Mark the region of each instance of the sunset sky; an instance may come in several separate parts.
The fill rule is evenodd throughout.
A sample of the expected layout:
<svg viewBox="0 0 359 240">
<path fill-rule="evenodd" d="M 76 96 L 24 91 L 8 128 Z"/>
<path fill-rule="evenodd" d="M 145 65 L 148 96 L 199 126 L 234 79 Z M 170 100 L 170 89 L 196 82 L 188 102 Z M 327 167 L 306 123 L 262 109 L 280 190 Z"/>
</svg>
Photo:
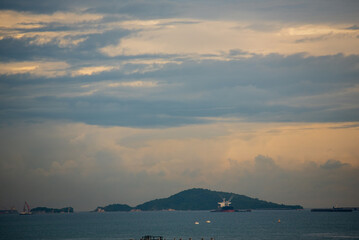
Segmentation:
<svg viewBox="0 0 359 240">
<path fill-rule="evenodd" d="M 19 210 L 25 200 L 32 206 L 60 207 L 71 206 L 78 211 L 89 210 L 112 203 L 125 203 L 133 206 L 155 198 L 167 197 L 185 189 L 197 187 L 220 191 L 227 191 L 284 204 L 299 204 L 305 207 L 359 206 L 359 1 L 341 0 L 292 1 L 288 0 L 231 0 L 217 1 L 123 0 L 119 1 L 73 0 L 52 1 L 32 0 L 0 0 L 0 209 L 16 206 Z"/>
</svg>

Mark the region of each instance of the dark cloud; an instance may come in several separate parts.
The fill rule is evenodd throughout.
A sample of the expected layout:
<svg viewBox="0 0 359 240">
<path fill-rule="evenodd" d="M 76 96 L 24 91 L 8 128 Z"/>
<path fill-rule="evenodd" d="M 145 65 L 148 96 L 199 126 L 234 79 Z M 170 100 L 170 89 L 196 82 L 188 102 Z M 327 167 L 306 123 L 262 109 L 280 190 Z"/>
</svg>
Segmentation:
<svg viewBox="0 0 359 240">
<path fill-rule="evenodd" d="M 357 72 L 355 65 L 359 58 L 358 56 L 347 56 L 339 55 L 315 57 L 308 57 L 303 54 L 297 54 L 286 56 L 272 54 L 267 56 L 255 56 L 251 58 L 243 60 L 223 62 L 221 61 L 204 61 L 200 63 L 191 62 L 185 63 L 175 68 L 163 69 L 159 76 L 166 76 L 168 79 L 184 83 L 191 82 L 191 84 L 185 85 L 196 91 L 204 88 L 217 90 L 231 88 L 238 86 L 247 87 L 252 87 L 263 90 L 262 94 L 268 93 L 280 94 L 294 96 L 318 94 L 323 93 L 327 93 L 342 87 L 355 86 Z M 158 73 L 148 73 L 147 76 L 156 76 Z"/>
<path fill-rule="evenodd" d="M 298 43 L 313 42 L 319 41 L 326 40 L 334 36 L 333 35 L 333 34 L 330 33 L 330 34 L 321 35 L 317 37 L 304 38 L 296 40 L 295 42 Z"/>
<path fill-rule="evenodd" d="M 31 119 L 54 120 L 59 119 L 98 125 L 111 126 L 153 127 L 160 127 L 184 125 L 204 122 L 203 120 L 197 119 L 198 115 L 207 116 L 203 113 L 192 114 L 185 109 L 190 105 L 165 101 L 161 102 L 128 100 L 124 100 L 105 97 L 83 98 L 65 98 L 41 97 L 19 105 L 15 103 L 6 103 L 1 107 L 2 111 L 3 121 L 22 119 Z"/>
<path fill-rule="evenodd" d="M 354 104 L 341 108 L 344 104 L 357 102 L 357 95 L 346 90 L 356 86 L 359 73 L 356 65 L 359 60 L 359 56 L 345 56 L 341 55 L 314 57 L 302 55 L 281 56 L 276 54 L 268 56 L 255 56 L 249 59 L 230 61 L 208 61 L 196 62 L 185 60 L 181 65 L 169 64 L 149 72 L 123 73 L 147 66 L 142 64 L 124 64 L 121 69 L 88 76 L 63 76 L 50 79 L 41 76 L 21 75 L 3 75 L 1 79 L 1 104 L 2 120 L 13 119 L 54 119 L 58 118 L 101 125 L 138 126 L 168 126 L 198 123 L 200 117 L 239 117 L 254 121 L 305 121 L 309 122 L 348 121 L 359 121 L 359 107 Z M 145 82 L 151 79 L 159 81 L 159 86 L 152 88 L 112 88 L 106 87 L 108 83 L 116 83 L 136 81 L 140 80 Z M 90 95 L 83 95 L 87 90 L 81 86 L 88 84 L 99 84 L 100 90 L 94 85 L 95 92 Z M 69 70 L 73 71 L 80 67 L 89 66 L 73 59 L 74 64 Z M 101 64 L 114 64 L 114 60 L 104 59 Z M 61 96 L 65 92 L 69 93 L 67 97 Z M 336 91 L 342 94 L 336 98 Z M 68 54 L 76 55 L 76 51 Z M 106 88 L 101 89 L 102 83 Z M 26 101 L 22 100 L 26 96 Z"/>
<path fill-rule="evenodd" d="M 133 1 L 129 0 L 121 1 L 112 0 L 110 1 L 102 2 L 98 2 L 94 1 L 89 5 L 88 12 L 97 13 L 112 13 L 128 15 L 132 17 L 144 19 L 159 18 L 163 18 L 172 17 L 178 14 L 181 5 L 176 3 L 172 1 L 165 0 L 147 1 L 143 0 Z M 83 5 L 87 5 L 85 1 Z"/>
<path fill-rule="evenodd" d="M 223 19 L 252 20 L 263 21 L 267 20 L 276 21 L 282 21 L 288 23 L 302 22 L 306 23 L 310 22 L 339 23 L 337 22 L 346 23 L 348 19 L 354 19 L 359 20 L 357 13 L 359 9 L 359 5 L 357 1 L 353 0 L 335 1 L 334 0 L 328 1 L 322 0 L 313 2 L 308 0 L 291 1 L 279 0 L 265 1 L 261 0 L 253 1 L 248 0 L 242 1 L 235 1 L 231 0 L 227 1 L 223 1 L 219 4 L 215 1 L 203 1 L 188 1 L 182 14 L 189 17 L 194 16 L 205 18 Z"/>
<path fill-rule="evenodd" d="M 357 13 L 359 9 L 359 4 L 356 0 L 330 1 L 323 0 L 312 2 L 314 1 L 302 0 L 293 2 L 280 0 L 266 1 L 261 0 L 257 1 L 238 1 L 228 0 L 219 2 L 203 0 L 194 2 L 189 0 L 177 2 L 166 0 L 147 1 L 141 0 L 132 1 L 128 0 L 122 1 L 118 1 L 112 0 L 108 1 L 86 0 L 68 0 L 60 1 L 50 0 L 45 2 L 38 0 L 33 1 L 19 0 L 3 0 L 0 4 L 0 9 L 4 9 L 20 11 L 27 11 L 37 13 L 52 13 L 58 11 L 73 11 L 87 9 L 87 11 L 93 13 L 122 14 L 136 18 L 144 19 L 159 18 L 179 17 L 213 19 L 234 19 L 241 20 L 245 19 L 256 20 L 266 20 L 292 22 L 337 22 L 347 23 L 347 19 L 358 19 Z"/>
<path fill-rule="evenodd" d="M 91 60 L 98 61 L 107 60 L 110 59 L 98 51 L 99 48 L 112 44 L 117 44 L 120 39 L 128 35 L 130 31 L 117 29 L 112 31 L 106 31 L 102 33 L 85 34 L 75 37 L 67 37 L 71 41 L 82 38 L 86 38 L 84 41 L 77 45 L 62 47 L 59 44 L 59 39 L 54 39 L 44 44 L 33 44 L 37 41 L 35 37 L 27 38 L 19 38 L 17 39 L 8 37 L 0 40 L 0 61 L 4 62 L 17 61 L 22 61 L 44 59 L 55 59 L 59 61 L 63 60 L 69 63 L 77 63 Z M 125 59 L 130 57 L 119 56 L 114 59 Z"/>
<path fill-rule="evenodd" d="M 323 169 L 331 170 L 340 168 L 344 166 L 346 166 L 349 164 L 343 163 L 341 161 L 333 159 L 329 159 L 329 160 L 320 166 Z"/>
<path fill-rule="evenodd" d="M 29 43 L 35 38 L 19 39 L 9 38 L 5 38 L 0 40 L 0 60 L 3 62 L 32 60 L 42 58 L 62 58 L 60 57 L 66 53 L 63 52 L 71 52 L 67 49 L 61 48 L 54 44 L 49 44 L 37 46 Z"/>
<path fill-rule="evenodd" d="M 335 127 L 331 127 L 331 129 L 338 129 L 353 128 L 358 128 L 359 126 L 359 124 L 346 124 L 346 125 Z"/>
<path fill-rule="evenodd" d="M 57 11 L 63 11 L 71 9 L 71 4 L 76 1 L 69 0 L 58 1 L 52 0 L 46 1 L 36 0 L 32 1 L 20 0 L 11 1 L 13 0 L 3 0 L 0 4 L 0 9 L 12 10 L 19 11 L 26 11 L 38 13 L 51 13 Z"/>
<path fill-rule="evenodd" d="M 86 12 L 93 13 L 120 14 L 143 19 L 173 17 L 178 11 L 179 7 L 181 10 L 181 5 L 172 1 L 162 0 L 150 1 L 138 0 L 134 1 L 128 0 L 123 0 L 119 1 L 113 0 L 104 1 L 92 0 L 67 0 L 61 1 L 49 0 L 45 2 L 40 0 L 35 0 L 30 2 L 25 0 L 5 0 L 0 2 L 0 9 L 9 10 L 33 12 L 34 13 L 53 13 L 59 11 L 69 11 L 86 10 Z"/>
<path fill-rule="evenodd" d="M 358 30 L 359 28 L 359 26 L 355 25 L 353 25 L 345 29 L 354 30 Z"/>
<path fill-rule="evenodd" d="M 263 167 L 267 169 L 274 168 L 276 167 L 276 165 L 273 159 L 267 156 L 259 155 L 256 157 L 255 158 L 255 162 L 256 166 L 261 167 Z"/>
</svg>

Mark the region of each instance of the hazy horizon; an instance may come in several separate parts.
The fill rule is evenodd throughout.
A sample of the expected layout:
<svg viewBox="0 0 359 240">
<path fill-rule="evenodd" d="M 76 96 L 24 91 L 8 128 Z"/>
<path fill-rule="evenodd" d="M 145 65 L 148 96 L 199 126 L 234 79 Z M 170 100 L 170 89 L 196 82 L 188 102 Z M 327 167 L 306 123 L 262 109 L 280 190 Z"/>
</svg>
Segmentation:
<svg viewBox="0 0 359 240">
<path fill-rule="evenodd" d="M 300 205 L 306 207 L 359 206 L 359 147 L 359 2 L 350 0 L 336 1 L 279 0 L 263 1 L 236 0 L 214 1 L 129 0 L 119 1 L 74 0 L 48 1 L 2 0 L 0 7 L 0 208 L 21 207 L 25 200 L 33 207 L 44 206 L 57 208 L 71 206 L 77 211 L 91 210 L 101 205 L 123 203 L 132 206 L 157 198 L 163 198 L 193 187 L 236 193 L 277 203 Z"/>
</svg>

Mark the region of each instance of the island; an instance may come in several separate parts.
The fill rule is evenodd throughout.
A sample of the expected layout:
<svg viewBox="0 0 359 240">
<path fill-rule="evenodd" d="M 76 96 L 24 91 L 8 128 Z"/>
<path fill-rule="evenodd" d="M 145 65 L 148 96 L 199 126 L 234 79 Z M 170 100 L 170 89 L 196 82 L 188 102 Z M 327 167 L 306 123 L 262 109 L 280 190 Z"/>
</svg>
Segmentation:
<svg viewBox="0 0 359 240">
<path fill-rule="evenodd" d="M 226 199 L 231 199 L 232 206 L 236 209 L 267 210 L 288 210 L 303 209 L 303 207 L 299 205 L 288 205 L 275 203 L 257 199 L 258 198 L 252 198 L 247 196 L 234 193 L 215 191 L 199 188 L 185 190 L 166 198 L 157 199 L 146 202 L 135 207 L 131 207 L 125 204 L 112 204 L 105 207 L 98 207 L 93 211 L 100 212 L 127 211 L 160 211 L 167 210 L 165 211 L 184 210 L 213 210 L 218 208 L 218 203 Z"/>
<path fill-rule="evenodd" d="M 55 208 L 40 207 L 36 207 L 36 208 L 31 209 L 31 213 L 36 214 L 40 214 L 57 213 L 73 213 L 74 211 L 75 210 L 71 207 L 67 207 L 59 209 Z"/>
<path fill-rule="evenodd" d="M 4 209 L 0 210 L 0 214 L 18 214 L 18 211 L 13 207 L 10 209 Z"/>
<path fill-rule="evenodd" d="M 128 205 L 124 204 L 110 204 L 110 205 L 103 207 L 98 207 L 93 211 L 96 212 L 109 212 L 126 211 L 131 211 L 133 208 Z"/>
</svg>

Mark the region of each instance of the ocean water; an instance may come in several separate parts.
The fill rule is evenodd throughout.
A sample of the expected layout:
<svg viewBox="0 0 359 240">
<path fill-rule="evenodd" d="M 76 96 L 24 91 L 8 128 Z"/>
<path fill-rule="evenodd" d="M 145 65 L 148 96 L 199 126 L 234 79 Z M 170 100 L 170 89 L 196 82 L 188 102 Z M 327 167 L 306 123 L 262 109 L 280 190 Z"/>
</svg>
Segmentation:
<svg viewBox="0 0 359 240">
<path fill-rule="evenodd" d="M 16 215 L 0 215 L 0 239 L 21 239 L 32 240 L 36 239 L 87 240 L 101 239 L 106 240 L 122 240 L 137 239 L 145 235 L 160 235 L 167 239 L 198 239 L 235 240 L 239 239 L 248 240 L 277 240 L 306 239 L 311 240 L 322 239 L 339 240 L 352 239 L 359 239 L 359 212 L 342 213 L 334 212 L 313 213 L 308 210 L 292 211 L 276 210 L 266 210 L 240 213 L 213 213 L 206 211 L 142 212 L 85 213 L 63 214 L 51 214 L 24 216 Z"/>
</svg>

